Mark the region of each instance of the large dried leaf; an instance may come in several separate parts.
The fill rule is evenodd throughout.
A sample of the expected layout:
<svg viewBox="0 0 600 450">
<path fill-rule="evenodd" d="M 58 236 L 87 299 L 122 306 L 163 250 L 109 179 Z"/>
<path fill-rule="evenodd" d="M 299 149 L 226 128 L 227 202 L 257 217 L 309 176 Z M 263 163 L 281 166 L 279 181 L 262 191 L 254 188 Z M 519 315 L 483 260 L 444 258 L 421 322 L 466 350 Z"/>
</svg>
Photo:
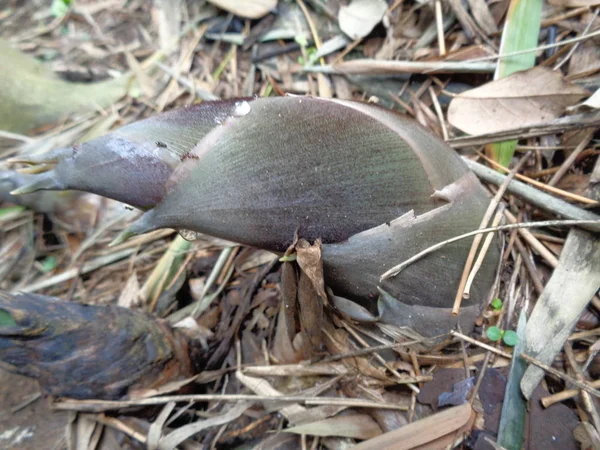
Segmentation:
<svg viewBox="0 0 600 450">
<path fill-rule="evenodd" d="M 450 105 L 448 113 L 448 120 L 454 126 L 469 134 L 480 134 L 497 132 L 520 126 L 525 126 L 559 117 L 567 107 L 574 104 L 588 94 L 586 90 L 565 80 L 560 73 L 540 66 L 530 70 L 515 73 L 503 79 L 491 82 L 479 87 L 463 93 L 454 98 Z"/>
<path fill-rule="evenodd" d="M 474 412 L 470 403 L 466 403 L 443 411 L 372 439 L 361 443 L 354 447 L 354 450 L 407 450 L 418 447 L 424 446 L 448 435 L 453 438 L 455 433 L 468 423 L 474 414 Z M 448 442 L 443 445 L 437 445 L 430 448 L 446 448 Z"/>
<path fill-rule="evenodd" d="M 355 40 L 367 36 L 382 19 L 387 9 L 387 3 L 383 0 L 352 0 L 350 4 L 341 6 L 338 15 L 338 19 L 341 30 L 351 38 Z"/>
<path fill-rule="evenodd" d="M 214 5 L 238 16 L 252 19 L 256 19 L 262 17 L 275 9 L 279 0 L 208 0 Z"/>
</svg>

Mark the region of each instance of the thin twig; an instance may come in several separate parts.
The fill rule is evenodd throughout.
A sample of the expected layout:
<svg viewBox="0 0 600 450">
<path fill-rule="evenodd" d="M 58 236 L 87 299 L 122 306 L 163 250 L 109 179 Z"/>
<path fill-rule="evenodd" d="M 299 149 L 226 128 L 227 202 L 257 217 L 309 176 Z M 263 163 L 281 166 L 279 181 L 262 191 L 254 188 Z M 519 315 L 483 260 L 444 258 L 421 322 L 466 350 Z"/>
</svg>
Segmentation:
<svg viewBox="0 0 600 450">
<path fill-rule="evenodd" d="M 533 249 L 537 251 L 550 266 L 554 268 L 558 265 L 558 259 L 537 239 L 531 234 L 531 232 L 523 228 L 518 229 L 518 233 L 531 245 Z M 505 216 L 511 224 L 516 224 L 517 220 L 507 209 L 503 212 Z"/>
<path fill-rule="evenodd" d="M 595 129 L 589 129 L 585 134 L 583 138 L 579 144 L 575 149 L 563 163 L 547 184 L 549 186 L 555 186 L 566 173 L 570 168 L 577 158 L 582 151 L 584 150 L 591 140 L 595 132 Z"/>
<path fill-rule="evenodd" d="M 547 408 L 552 405 L 575 397 L 580 393 L 580 389 L 568 389 L 546 397 L 541 398 L 541 402 L 544 407 Z M 594 380 L 589 383 L 590 386 L 594 388 L 600 388 L 600 380 Z"/>
<path fill-rule="evenodd" d="M 600 397 L 600 391 L 596 389 L 589 384 L 576 379 L 551 367 L 524 353 L 521 353 L 521 357 L 526 361 L 563 380 L 574 385 L 583 390 L 597 397 Z"/>
<path fill-rule="evenodd" d="M 570 49 L 568 53 L 563 60 L 554 66 L 553 70 L 556 71 L 560 69 L 572 56 L 579 46 L 580 42 L 576 42 L 574 46 Z M 594 23 L 600 9 L 597 8 L 591 19 L 584 30 L 581 37 L 585 37 Z"/>
<path fill-rule="evenodd" d="M 493 233 L 489 233 L 485 238 L 485 240 L 471 271 L 469 275 L 465 286 L 462 294 L 463 298 L 470 298 L 470 290 L 475 277 L 484 261 L 485 257 L 493 239 L 494 235 Z M 503 214 L 503 205 L 501 205 L 497 212 L 492 222 L 492 226 L 498 226 L 502 218 Z"/>
<path fill-rule="evenodd" d="M 377 408 L 395 410 L 406 410 L 408 406 L 357 399 L 334 397 L 285 396 L 268 396 L 240 394 L 236 395 L 220 394 L 198 394 L 196 395 L 177 395 L 156 397 L 136 400 L 111 401 L 107 400 L 81 400 L 67 399 L 56 401 L 51 405 L 54 409 L 61 410 L 96 411 L 105 411 L 134 406 L 140 406 L 161 405 L 172 401 L 179 402 L 203 402 L 210 401 L 233 402 L 245 401 L 287 403 L 301 403 L 307 405 L 334 405 L 365 408 Z"/>
<path fill-rule="evenodd" d="M 453 331 L 449 334 L 472 344 L 478 346 L 498 355 L 503 357 L 509 359 L 509 360 L 513 358 L 512 354 L 495 348 L 489 345 L 478 341 L 470 337 L 456 331 Z"/>
<path fill-rule="evenodd" d="M 595 206 L 599 205 L 597 201 L 589 198 L 568 192 L 530 178 L 520 174 L 516 174 L 515 178 L 537 187 L 538 188 L 544 190 L 571 200 L 577 201 L 586 204 Z M 495 168 L 509 173 L 509 169 L 501 165 L 481 153 L 479 155 Z"/>
<path fill-rule="evenodd" d="M 465 289 L 470 272 L 478 249 L 483 236 L 482 234 L 477 234 L 472 243 L 459 283 L 452 310 L 452 315 L 457 315 L 462 301 L 465 296 Z M 529 157 L 529 153 L 524 156 L 506 178 L 490 202 L 478 228 L 483 228 L 487 226 L 491 218 L 499 204 L 511 181 L 520 169 L 525 163 Z"/>
</svg>

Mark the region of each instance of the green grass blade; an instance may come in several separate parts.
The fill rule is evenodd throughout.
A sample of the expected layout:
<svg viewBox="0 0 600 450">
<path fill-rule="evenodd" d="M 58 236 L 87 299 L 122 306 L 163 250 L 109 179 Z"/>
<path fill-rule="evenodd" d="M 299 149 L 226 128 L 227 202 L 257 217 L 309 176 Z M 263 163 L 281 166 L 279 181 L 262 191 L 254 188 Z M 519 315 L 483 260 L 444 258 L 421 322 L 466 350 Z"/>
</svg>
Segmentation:
<svg viewBox="0 0 600 450">
<path fill-rule="evenodd" d="M 541 24 L 542 0 L 511 0 L 502 36 L 499 55 L 537 48 Z M 515 72 L 532 68 L 535 64 L 536 52 L 529 52 L 508 57 L 500 59 L 494 76 L 495 80 L 508 76 Z M 517 141 L 507 141 L 488 145 L 486 149 L 489 156 L 507 168 L 513 156 Z"/>
<path fill-rule="evenodd" d="M 522 446 L 527 403 L 521 391 L 520 383 L 527 366 L 526 362 L 522 358 L 515 356 L 512 361 L 505 393 L 499 427 L 497 444 L 507 450 L 520 450 Z M 523 311 L 519 318 L 519 322 L 517 328 L 517 334 L 519 338 L 514 350 L 514 355 L 520 355 L 524 346 L 526 319 Z"/>
</svg>

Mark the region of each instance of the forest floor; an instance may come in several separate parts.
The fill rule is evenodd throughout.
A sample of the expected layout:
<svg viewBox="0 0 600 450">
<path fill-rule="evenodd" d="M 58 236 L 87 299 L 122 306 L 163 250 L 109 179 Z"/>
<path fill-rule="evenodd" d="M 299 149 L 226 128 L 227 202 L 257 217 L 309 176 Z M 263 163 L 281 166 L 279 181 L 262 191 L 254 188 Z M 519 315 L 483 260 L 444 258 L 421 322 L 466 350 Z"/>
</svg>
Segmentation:
<svg viewBox="0 0 600 450">
<path fill-rule="evenodd" d="M 381 326 L 378 333 L 329 309 L 325 315 L 335 329 L 336 359 L 331 351 L 316 364 L 300 343 L 291 350 L 280 320 L 282 264 L 274 253 L 230 244 L 204 235 L 185 242 L 174 230 L 158 230 L 109 249 L 108 244 L 138 215 L 117 202 L 89 194 L 56 194 L 59 205 L 46 210 L 48 197 L 25 208 L 0 202 L 0 290 L 50 295 L 69 302 L 118 306 L 149 312 L 176 324 L 202 303 L 193 328 L 208 350 L 222 352 L 222 366 L 187 380 L 185 395 L 213 395 L 211 400 L 194 397 L 168 401 L 181 385 L 171 388 L 159 406 L 132 408 L 141 397 L 129 396 L 127 406 L 92 409 L 93 402 L 63 399 L 58 412 L 34 381 L 0 371 L 0 448 L 178 448 L 347 449 L 362 441 L 362 448 L 385 448 L 376 437 L 389 435 L 388 448 L 454 448 L 477 449 L 520 448 L 518 425 L 523 421 L 523 449 L 600 448 L 598 398 L 600 298 L 583 286 L 594 282 L 597 262 L 573 262 L 575 255 L 600 246 L 597 235 L 577 226 L 561 224 L 498 231 L 503 252 L 494 288 L 471 334 L 456 331 L 433 345 L 410 330 Z M 553 0 L 536 13 L 532 0 L 459 1 L 363 0 L 359 10 L 341 1 L 279 1 L 276 14 L 268 13 L 274 1 L 86 0 L 45 2 L 7 0 L 0 5 L 0 39 L 42 61 L 66 81 L 92 83 L 132 72 L 136 82 L 127 95 L 107 106 L 22 133 L 0 132 L 0 154 L 4 166 L 14 168 L 7 158 L 36 150 L 64 147 L 161 112 L 208 100 L 293 94 L 371 101 L 411 116 L 469 160 L 515 176 L 520 181 L 573 206 L 575 216 L 544 204 L 546 197 L 526 197 L 477 173 L 492 196 L 500 190 L 499 224 L 582 218 L 599 212 L 600 188 L 600 112 L 600 3 L 595 0 Z M 526 53 L 532 62 L 520 79 L 510 76 L 507 59 L 497 58 L 518 1 L 531 7 L 531 27 L 538 23 L 537 51 Z M 533 374 L 518 353 L 525 335 L 543 347 L 557 348 L 549 355 L 528 350 L 530 364 L 545 363 L 544 373 Z M 514 139 L 514 155 L 503 163 L 496 143 Z M 556 303 L 576 305 L 545 323 L 549 308 Z M 523 377 L 532 386 L 527 403 L 518 388 Z M 381 355 L 370 347 L 376 343 L 388 347 Z M 273 396 L 298 397 L 284 402 L 273 402 Z M 511 385 L 511 407 L 502 407 Z M 539 333 L 526 328 L 542 321 Z M 518 327 L 520 317 L 534 321 Z M 232 13 L 216 7 L 229 3 Z M 256 401 L 235 395 L 257 395 Z"/>
</svg>

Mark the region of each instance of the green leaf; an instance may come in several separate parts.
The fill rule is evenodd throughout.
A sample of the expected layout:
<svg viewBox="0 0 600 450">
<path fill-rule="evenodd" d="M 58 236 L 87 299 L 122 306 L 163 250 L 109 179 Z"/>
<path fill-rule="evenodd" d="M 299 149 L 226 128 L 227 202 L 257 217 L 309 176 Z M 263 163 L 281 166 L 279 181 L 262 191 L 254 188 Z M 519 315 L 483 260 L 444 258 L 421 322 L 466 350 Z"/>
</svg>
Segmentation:
<svg viewBox="0 0 600 450">
<path fill-rule="evenodd" d="M 68 13 L 70 9 L 72 4 L 71 0 L 54 0 L 51 6 L 51 11 L 54 16 L 58 18 L 62 18 Z"/>
<path fill-rule="evenodd" d="M 302 47 L 306 47 L 308 44 L 308 42 L 305 36 L 303 35 L 297 35 L 294 40 L 295 40 L 296 43 Z"/>
<path fill-rule="evenodd" d="M 3 309 L 0 309 L 0 327 L 7 326 L 16 326 L 17 324 L 13 317 L 9 314 L 9 312 Z"/>
<path fill-rule="evenodd" d="M 503 335 L 503 341 L 506 345 L 510 346 L 514 346 L 518 343 L 519 339 L 517 333 L 514 331 L 510 330 L 506 330 Z"/>
<path fill-rule="evenodd" d="M 57 262 L 55 257 L 54 256 L 50 256 L 41 261 L 41 270 L 45 273 L 49 272 L 55 269 L 57 265 Z"/>
<path fill-rule="evenodd" d="M 520 383 L 527 367 L 527 363 L 521 358 L 515 356 L 512 360 L 508 378 L 499 426 L 497 444 L 507 450 L 521 450 L 523 441 L 527 402 L 525 400 L 521 391 Z M 517 328 L 517 335 L 522 337 L 515 347 L 514 354 L 518 355 L 523 351 L 523 347 L 526 324 L 525 313 L 521 311 Z M 507 331 L 505 335 L 513 332 Z"/>
<path fill-rule="evenodd" d="M 486 331 L 487 336 L 490 340 L 495 342 L 499 341 L 502 337 L 502 330 L 495 326 L 491 326 L 493 327 L 489 327 Z"/>
<path fill-rule="evenodd" d="M 2 208 L 0 208 L 0 218 L 17 214 L 27 209 L 23 206 L 17 205 L 18 206 L 13 206 Z"/>
<path fill-rule="evenodd" d="M 534 49 L 538 44 L 541 22 L 542 0 L 511 0 L 502 36 L 499 55 Z M 505 77 L 515 72 L 532 68 L 535 64 L 536 52 L 533 51 L 500 59 L 494 76 L 495 80 Z M 517 141 L 506 141 L 487 145 L 488 152 L 492 158 L 507 168 L 513 156 Z"/>
<path fill-rule="evenodd" d="M 500 298 L 496 298 L 492 301 L 491 305 L 495 311 L 496 309 L 497 311 L 502 309 L 503 303 L 501 299 Z"/>
</svg>

